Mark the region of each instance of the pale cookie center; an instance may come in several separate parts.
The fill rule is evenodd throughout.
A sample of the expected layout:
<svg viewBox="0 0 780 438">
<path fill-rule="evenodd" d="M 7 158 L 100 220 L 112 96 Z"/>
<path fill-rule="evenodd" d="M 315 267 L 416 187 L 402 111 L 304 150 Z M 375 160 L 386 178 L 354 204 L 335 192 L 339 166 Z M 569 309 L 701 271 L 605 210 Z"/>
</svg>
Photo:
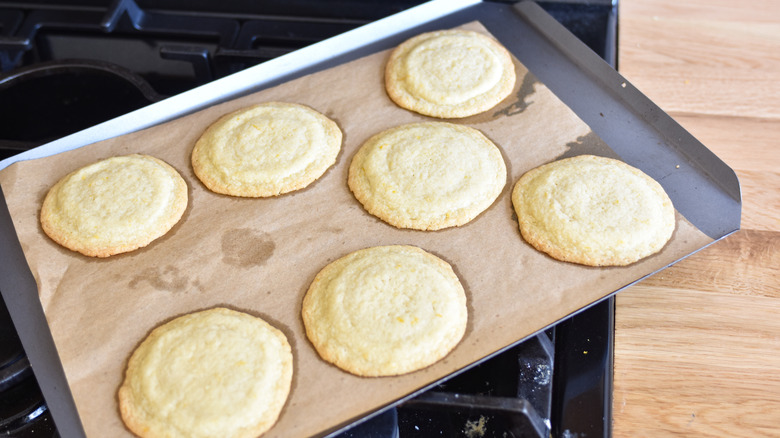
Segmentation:
<svg viewBox="0 0 780 438">
<path fill-rule="evenodd" d="M 438 271 L 407 257 L 390 256 L 379 260 L 375 259 L 363 260 L 346 267 L 330 285 L 331 294 L 330 311 L 336 317 L 333 328 L 336 333 L 334 341 L 346 343 L 353 354 L 368 361 L 386 362 L 398 362 L 408 357 L 426 353 L 426 349 L 443 339 L 448 339 L 449 328 L 448 319 L 459 316 L 457 292 Z M 382 354 L 375 353 L 376 346 L 381 346 Z"/>
<path fill-rule="evenodd" d="M 144 234 L 149 227 L 154 228 L 158 219 L 166 215 L 170 208 L 175 186 L 170 174 L 163 169 L 151 163 L 126 160 L 119 166 L 112 166 L 105 162 L 90 166 L 78 172 L 63 185 L 60 194 L 60 202 L 64 212 L 78 212 L 78 216 L 69 215 L 65 218 L 72 228 L 86 236 L 108 240 L 123 239 L 139 234 Z"/>
<path fill-rule="evenodd" d="M 533 196 L 543 201 L 539 205 L 547 205 L 550 213 L 557 218 L 555 223 L 564 224 L 564 234 L 572 239 L 594 245 L 600 244 L 617 248 L 640 245 L 654 235 L 647 230 L 658 228 L 666 222 L 662 219 L 663 206 L 656 193 L 633 173 L 596 168 L 594 169 L 579 170 L 577 174 L 562 172 L 553 172 L 548 176 L 546 185 L 550 189 L 536 192 Z M 534 215 L 540 216 L 546 213 L 537 208 Z"/>
<path fill-rule="evenodd" d="M 432 102 L 453 105 L 461 103 L 487 92 L 500 82 L 503 70 L 501 60 L 491 48 L 476 41 L 472 42 L 462 37 L 452 36 L 426 41 L 411 49 L 406 58 L 406 68 L 408 76 L 408 84 L 414 95 Z"/>
<path fill-rule="evenodd" d="M 194 424 L 199 425 L 198 436 L 218 435 L 228 428 L 252 426 L 252 415 L 267 409 L 263 401 L 272 392 L 281 373 L 279 364 L 270 361 L 271 369 L 265 369 L 264 364 L 268 362 L 265 344 L 252 340 L 251 333 L 242 333 L 224 325 L 184 330 L 174 330 L 163 335 L 146 355 L 142 367 L 146 372 L 140 376 L 141 393 L 148 401 L 156 414 L 185 432 Z"/>
<path fill-rule="evenodd" d="M 459 135 L 454 133 L 433 138 L 424 130 L 404 133 L 393 140 L 387 146 L 375 149 L 367 159 L 366 173 L 371 185 L 383 188 L 378 193 L 392 204 L 414 205 L 422 211 L 452 210 L 465 207 L 481 199 L 491 191 L 498 171 L 492 164 L 496 161 L 490 154 L 488 149 L 472 142 L 470 137 Z"/>
<path fill-rule="evenodd" d="M 247 119 L 239 118 L 233 121 L 227 138 L 219 143 L 211 155 L 214 165 L 221 169 L 230 169 L 231 179 L 249 183 L 264 182 L 304 171 L 317 157 L 317 153 L 326 141 L 324 130 L 315 122 L 306 118 L 263 115 L 259 115 Z"/>
</svg>

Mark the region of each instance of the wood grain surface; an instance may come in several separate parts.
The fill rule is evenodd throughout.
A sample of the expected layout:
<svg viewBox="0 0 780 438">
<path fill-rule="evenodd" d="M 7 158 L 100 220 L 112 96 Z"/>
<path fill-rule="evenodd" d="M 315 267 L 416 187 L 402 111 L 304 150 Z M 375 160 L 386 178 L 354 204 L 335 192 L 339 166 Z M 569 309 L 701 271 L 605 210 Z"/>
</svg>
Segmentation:
<svg viewBox="0 0 780 438">
<path fill-rule="evenodd" d="M 740 180 L 743 200 L 742 230 L 617 295 L 613 408 L 613 436 L 676 436 L 780 436 L 780 141 L 780 2 L 773 0 L 619 0 L 619 70 L 631 82 L 735 170 Z"/>
</svg>

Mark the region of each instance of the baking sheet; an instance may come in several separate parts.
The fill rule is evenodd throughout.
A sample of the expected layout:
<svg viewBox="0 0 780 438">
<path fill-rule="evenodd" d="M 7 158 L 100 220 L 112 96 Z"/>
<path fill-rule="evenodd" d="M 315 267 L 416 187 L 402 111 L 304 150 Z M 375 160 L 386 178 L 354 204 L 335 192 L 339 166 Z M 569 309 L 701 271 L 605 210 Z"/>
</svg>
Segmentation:
<svg viewBox="0 0 780 438">
<path fill-rule="evenodd" d="M 15 164 L 2 171 L 0 179 L 20 239 L 36 281 L 85 428 L 90 434 L 120 436 L 124 430 L 116 412 L 115 394 L 128 353 L 153 326 L 184 312 L 221 304 L 258 314 L 280 327 L 292 341 L 296 363 L 292 394 L 279 422 L 269 435 L 312 435 L 334 429 L 421 388 L 556 321 L 711 242 L 716 236 L 706 235 L 679 214 L 677 233 L 662 253 L 628 268 L 596 269 L 558 263 L 528 248 L 518 234 L 509 199 L 510 186 L 526 169 L 561 156 L 585 152 L 621 156 L 551 92 L 532 74 L 521 74 L 516 95 L 489 114 L 458 121 L 482 130 L 501 147 L 510 174 L 503 194 L 491 208 L 472 223 L 460 228 L 431 233 L 396 230 L 367 215 L 346 188 L 346 169 L 352 154 L 365 138 L 389 126 L 424 118 L 393 107 L 380 86 L 385 51 L 378 54 L 205 110 L 170 123 L 44 159 Z M 467 289 L 471 319 L 465 339 L 447 359 L 423 371 L 396 378 L 364 379 L 351 376 L 321 362 L 309 346 L 298 318 L 300 301 L 310 280 L 324 264 L 354 249 L 393 242 L 419 245 L 452 263 Z M 72 168 L 106 155 L 148 151 L 178 167 L 190 184 L 191 204 L 181 224 L 168 235 L 144 250 L 103 261 L 84 258 L 59 248 L 44 237 L 37 226 L 38 205 L 49 186 Z M 223 113 L 254 102 L 276 99 L 303 102 L 334 118 L 346 133 L 344 147 L 335 166 L 307 190 L 271 200 L 241 200 L 213 195 L 201 187 L 187 165 L 192 143 L 206 125 Z M 482 21 L 495 34 L 501 31 L 486 20 Z M 92 336 L 82 336 L 86 325 Z M 332 404 L 333 397 L 345 402 Z"/>
</svg>

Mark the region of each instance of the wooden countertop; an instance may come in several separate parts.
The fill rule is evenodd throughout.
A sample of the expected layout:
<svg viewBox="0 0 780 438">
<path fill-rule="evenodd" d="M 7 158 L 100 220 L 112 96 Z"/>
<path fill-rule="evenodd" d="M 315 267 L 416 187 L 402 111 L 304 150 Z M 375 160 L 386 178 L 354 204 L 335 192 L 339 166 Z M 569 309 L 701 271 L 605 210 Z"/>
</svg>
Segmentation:
<svg viewBox="0 0 780 438">
<path fill-rule="evenodd" d="M 743 206 L 741 230 L 617 295 L 614 373 L 613 436 L 780 436 L 780 140 L 780 1 L 774 0 L 619 0 L 619 72 L 736 171 L 741 183 Z"/>
</svg>

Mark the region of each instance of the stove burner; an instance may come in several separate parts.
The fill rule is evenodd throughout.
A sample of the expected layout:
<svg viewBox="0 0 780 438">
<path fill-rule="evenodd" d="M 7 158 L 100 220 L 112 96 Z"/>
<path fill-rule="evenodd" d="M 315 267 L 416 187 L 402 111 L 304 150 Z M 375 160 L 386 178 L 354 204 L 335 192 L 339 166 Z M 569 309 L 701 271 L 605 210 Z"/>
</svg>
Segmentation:
<svg viewBox="0 0 780 438">
<path fill-rule="evenodd" d="M 398 407 L 399 425 L 403 437 L 451 436 L 511 437 L 548 437 L 551 426 L 551 413 L 554 358 L 554 328 L 541 333 L 494 357 L 446 381 L 435 388 L 404 403 Z"/>
<path fill-rule="evenodd" d="M 32 375 L 30 367 L 23 348 L 4 302 L 0 300 L 0 394 L 4 391 L 24 379 Z"/>
<path fill-rule="evenodd" d="M 97 52 L 107 62 L 122 66 L 141 75 L 162 95 L 173 95 L 241 70 L 419 4 L 420 0 L 324 2 L 320 0 L 298 0 L 285 2 L 177 1 L 116 0 L 107 5 L 85 0 L 75 0 L 37 8 L 34 1 L 28 6 L 19 6 L 20 10 L 0 9 L 0 71 L 7 71 L 16 67 L 48 60 L 92 58 Z"/>
<path fill-rule="evenodd" d="M 121 67 L 106 62 L 82 60 L 68 60 L 39 63 L 0 76 L 0 120 L 4 120 L 0 127 L 0 146 L 18 152 L 23 151 L 137 109 L 159 100 L 160 96 L 139 76 Z"/>
<path fill-rule="evenodd" d="M 18 437 L 33 436 L 53 436 L 53 424 L 50 420 L 47 407 L 43 399 L 20 341 L 11 320 L 4 302 L 0 299 L 0 436 Z M 29 435 L 29 430 L 34 428 L 39 430 L 48 429 L 48 435 Z"/>
<path fill-rule="evenodd" d="M 21 382 L 3 391 L 0 400 L 0 435 L 12 437 L 33 437 L 56 436 L 53 423 L 50 418 L 48 410 L 35 379 L 29 376 Z"/>
</svg>

